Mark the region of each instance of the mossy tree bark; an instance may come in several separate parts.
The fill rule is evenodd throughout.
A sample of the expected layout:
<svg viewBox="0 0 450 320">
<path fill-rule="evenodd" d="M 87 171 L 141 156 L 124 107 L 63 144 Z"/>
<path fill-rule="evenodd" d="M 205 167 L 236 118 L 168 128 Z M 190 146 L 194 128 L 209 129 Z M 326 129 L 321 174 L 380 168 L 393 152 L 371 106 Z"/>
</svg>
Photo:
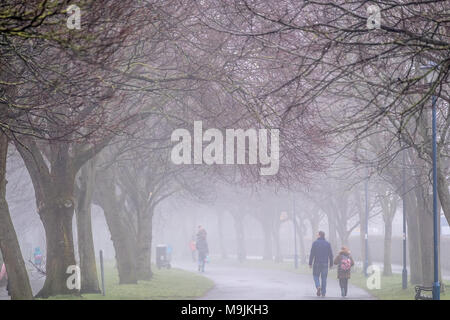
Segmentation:
<svg viewBox="0 0 450 320">
<path fill-rule="evenodd" d="M 81 169 L 79 180 L 79 186 L 77 189 L 76 216 L 77 223 L 78 249 L 80 262 L 81 280 L 81 293 L 100 293 L 95 256 L 95 252 L 93 239 L 91 217 L 91 213 L 92 197 L 95 180 L 95 157 L 86 163 Z"/>
<path fill-rule="evenodd" d="M 59 141 L 54 143 L 47 143 L 38 146 L 36 139 L 23 137 L 20 142 L 16 141 L 15 145 L 21 156 L 30 175 L 34 188 L 38 212 L 45 229 L 47 250 L 46 267 L 46 277 L 43 288 L 36 296 L 45 298 L 53 295 L 66 294 L 79 294 L 77 287 L 68 286 L 67 281 L 71 274 L 66 273 L 69 267 L 76 265 L 74 250 L 72 223 L 74 212 L 74 189 L 75 177 L 81 166 L 98 153 L 101 149 L 105 147 L 109 140 L 107 139 L 94 146 L 76 145 L 70 142 Z"/>
<path fill-rule="evenodd" d="M 8 145 L 8 140 L 5 134 L 0 133 L 0 247 L 6 268 L 9 281 L 9 288 L 12 300 L 26 300 L 33 299 L 33 296 L 27 272 L 20 248 L 16 233 L 11 218 L 8 205 L 6 199 L 6 168 Z"/>
<path fill-rule="evenodd" d="M 98 204 L 103 209 L 107 225 L 111 235 L 111 239 L 115 250 L 115 255 L 119 276 L 119 284 L 136 284 L 138 279 L 136 263 L 137 259 L 136 246 L 136 233 L 132 226 L 127 223 L 123 216 L 125 210 L 124 205 L 125 199 L 124 194 L 116 195 L 113 170 L 105 170 L 97 174 L 96 181 L 96 186 L 94 194 L 94 202 Z"/>
<path fill-rule="evenodd" d="M 36 296 L 45 298 L 52 295 L 65 294 L 77 294 L 80 292 L 75 288 L 69 288 L 66 283 L 70 274 L 66 273 L 69 266 L 76 265 L 73 240 L 72 223 L 74 211 L 74 181 L 76 171 L 73 160 L 69 155 L 69 144 L 63 142 L 50 146 L 45 160 L 35 141 L 31 139 L 23 139 L 20 143 L 16 143 L 16 147 L 21 155 L 31 177 L 35 191 L 38 212 L 45 228 L 47 250 L 46 265 L 46 278 L 43 287 Z"/>
<path fill-rule="evenodd" d="M 384 275 L 388 276 L 392 275 L 392 225 L 393 221 L 397 208 L 397 200 L 396 195 L 391 192 L 386 186 L 382 184 L 378 186 L 378 193 L 380 197 L 380 203 L 382 210 L 382 214 L 384 225 L 384 242 L 383 273 Z"/>
<path fill-rule="evenodd" d="M 151 207 L 148 211 L 143 214 L 139 214 L 138 230 L 137 235 L 137 275 L 139 280 L 149 280 L 152 278 L 151 261 L 152 230 L 152 225 L 153 211 Z"/>
</svg>

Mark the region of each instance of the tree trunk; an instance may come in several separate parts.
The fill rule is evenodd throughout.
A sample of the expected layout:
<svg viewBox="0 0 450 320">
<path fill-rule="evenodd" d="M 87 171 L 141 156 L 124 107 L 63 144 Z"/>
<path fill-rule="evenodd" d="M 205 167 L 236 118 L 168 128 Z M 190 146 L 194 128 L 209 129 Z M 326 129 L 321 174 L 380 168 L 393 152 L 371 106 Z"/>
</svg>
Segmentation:
<svg viewBox="0 0 450 320">
<path fill-rule="evenodd" d="M 328 238 L 331 245 L 332 251 L 334 255 L 337 251 L 337 241 L 336 228 L 336 224 L 334 219 L 335 218 L 329 215 L 331 214 L 327 214 L 328 220 L 329 231 Z"/>
<path fill-rule="evenodd" d="M 75 175 L 77 170 L 74 166 L 73 160 L 69 154 L 69 144 L 61 142 L 50 146 L 51 152 L 50 158 L 45 160 L 34 140 L 23 138 L 20 143 L 15 143 L 17 149 L 21 155 L 32 179 L 38 212 L 45 229 L 47 250 L 46 269 L 46 277 L 44 285 L 36 297 L 45 297 L 62 294 L 80 294 L 77 288 L 69 289 L 66 282 L 71 275 L 66 273 L 69 266 L 76 266 L 72 228 L 72 222 L 74 211 L 74 189 Z M 47 162 L 50 161 L 50 167 Z"/>
<path fill-rule="evenodd" d="M 263 228 L 264 244 L 264 249 L 263 260 L 272 260 L 273 258 L 272 243 L 272 236 L 270 223 L 264 220 L 260 220 Z"/>
<path fill-rule="evenodd" d="M 449 186 L 445 172 L 445 168 L 442 166 L 442 162 L 440 158 L 440 156 L 438 156 L 437 167 L 437 175 L 438 179 L 437 188 L 439 197 L 439 201 L 442 207 L 442 209 L 447 220 L 450 224 L 450 195 Z"/>
<path fill-rule="evenodd" d="M 220 243 L 221 256 L 223 260 L 227 259 L 227 253 L 225 244 L 224 240 L 223 231 L 223 214 L 222 212 L 218 212 L 218 226 L 217 224 L 218 229 L 219 245 Z"/>
<path fill-rule="evenodd" d="M 138 224 L 137 241 L 137 276 L 138 280 L 150 280 L 152 276 L 151 263 L 151 255 L 152 233 L 152 221 L 153 213 L 150 208 L 150 212 L 143 212 L 143 214 L 139 213 L 141 215 L 140 220 Z"/>
<path fill-rule="evenodd" d="M 347 222 L 348 218 L 346 218 L 346 216 L 341 215 L 342 219 L 342 221 L 336 221 L 336 229 L 338 237 L 340 241 L 339 246 L 336 247 L 337 251 L 333 251 L 333 253 L 339 251 L 342 246 L 348 246 L 349 244 L 348 240 L 349 234 L 348 230 L 347 229 Z"/>
<path fill-rule="evenodd" d="M 410 192 L 405 195 L 406 197 L 406 201 L 409 205 L 406 213 L 407 225 L 407 239 L 409 259 L 410 271 L 409 269 L 410 280 L 411 284 L 422 284 L 422 269 L 421 252 L 419 224 L 418 216 L 420 211 L 417 205 L 417 202 L 413 192 Z"/>
<path fill-rule="evenodd" d="M 360 244 L 361 260 L 364 264 L 365 254 L 365 225 L 366 217 L 365 206 L 363 206 L 365 200 L 362 200 L 359 192 L 355 192 L 357 206 L 358 208 L 358 212 L 360 224 Z M 370 252 L 370 240 L 369 242 L 367 255 L 368 257 L 368 265 L 369 267 L 372 263 Z M 370 237 L 370 233 L 368 236 Z"/>
<path fill-rule="evenodd" d="M 6 135 L 0 133 L 0 247 L 6 268 L 10 288 L 11 299 L 16 300 L 22 300 L 33 299 L 32 292 L 27 272 L 20 248 L 16 233 L 12 222 L 6 198 L 6 169 L 8 142 Z"/>
<path fill-rule="evenodd" d="M 52 176 L 51 185 L 42 185 L 42 190 L 38 190 L 36 199 L 37 199 L 39 214 L 44 226 L 46 237 L 47 254 L 46 261 L 46 279 L 43 287 L 37 295 L 37 297 L 46 298 L 53 295 L 70 294 L 79 295 L 79 288 L 69 288 L 66 282 L 71 275 L 67 273 L 70 266 L 76 266 L 74 247 L 72 226 L 74 211 L 74 185 L 75 175 L 63 161 L 58 161 L 52 169 Z M 41 186 L 39 185 L 34 187 L 40 188 Z"/>
<path fill-rule="evenodd" d="M 433 278 L 433 238 L 432 225 L 433 221 L 430 212 L 421 212 L 419 216 L 420 241 L 421 247 L 422 274 L 422 285 L 427 286 L 432 286 Z"/>
<path fill-rule="evenodd" d="M 79 195 L 78 193 L 76 215 L 77 223 L 78 247 L 80 261 L 81 281 L 81 293 L 100 293 L 95 256 L 95 251 L 94 247 L 92 231 L 91 214 L 92 196 L 95 180 L 95 159 L 91 159 L 81 168 Z"/>
<path fill-rule="evenodd" d="M 429 204 L 429 199 L 425 198 L 428 196 L 422 186 L 419 185 L 415 188 L 418 206 L 419 213 L 418 217 L 419 221 L 419 235 L 421 251 L 422 277 L 422 285 L 427 286 L 432 286 L 433 280 L 433 220 L 432 211 Z"/>
<path fill-rule="evenodd" d="M 114 210 L 110 210 L 104 209 L 105 218 L 108 226 L 115 251 L 115 255 L 119 276 L 119 284 L 137 284 L 136 258 L 135 245 L 136 243 L 133 239 L 132 233 L 126 227 L 121 220 L 118 212 Z"/>
<path fill-rule="evenodd" d="M 349 231 L 347 231 L 340 236 L 341 238 L 342 246 L 347 246 L 348 248 L 349 244 L 349 238 L 350 234 Z"/>
<path fill-rule="evenodd" d="M 312 236 L 311 241 L 313 242 L 317 239 L 319 224 L 319 219 L 318 219 L 314 217 L 309 219 L 311 227 L 311 233 L 312 231 L 311 238 Z"/>
<path fill-rule="evenodd" d="M 239 214 L 241 213 L 236 213 L 234 214 L 233 214 L 235 225 L 236 234 L 237 246 L 237 257 L 239 262 L 241 262 L 245 261 L 246 257 L 245 238 L 244 234 L 243 217 Z"/>
<path fill-rule="evenodd" d="M 392 244 L 392 220 L 388 219 L 387 218 L 384 224 L 385 231 L 384 238 L 384 263 L 383 274 L 386 276 L 391 276 L 392 274 L 391 256 Z"/>
<path fill-rule="evenodd" d="M 280 231 L 280 225 L 279 223 L 275 223 L 273 226 L 273 237 L 275 249 L 275 259 L 274 259 L 276 263 L 281 263 L 283 260 L 280 243 L 280 234 L 279 229 Z"/>
<path fill-rule="evenodd" d="M 362 260 L 364 263 L 365 256 L 365 213 L 364 211 L 359 211 L 360 225 L 360 236 L 359 234 L 360 240 L 360 244 L 361 250 L 360 248 L 361 256 L 361 262 Z M 368 245 L 368 265 L 370 266 L 372 263 L 370 253 L 370 249 Z"/>
<path fill-rule="evenodd" d="M 304 239 L 303 235 L 305 230 L 304 224 L 304 220 L 300 218 L 300 223 L 297 223 L 297 221 L 294 221 L 295 224 L 296 222 L 296 229 L 297 233 L 296 238 L 298 238 L 299 246 L 299 260 L 301 264 L 305 264 L 307 263 L 306 259 L 306 255 L 307 255 L 305 246 Z"/>
<path fill-rule="evenodd" d="M 73 205 L 67 207 L 57 202 L 53 201 L 52 205 L 49 204 L 40 210 L 41 219 L 44 225 L 46 236 L 47 249 L 46 266 L 46 279 L 43 287 L 37 295 L 37 297 L 46 298 L 52 295 L 69 294 L 79 294 L 78 288 L 69 288 L 66 282 L 70 276 L 67 272 L 69 266 L 76 266 L 74 250 L 72 226 L 73 210 Z"/>
<path fill-rule="evenodd" d="M 6 277 L 5 277 L 0 280 L 0 287 L 3 287 L 7 285 L 7 281 Z M 2 266 L 4 262 L 1 251 L 1 243 L 0 245 L 0 266 Z M 0 227 L 1 229 L 1 224 Z M 1 233 L 0 236 L 1 238 Z"/>
<path fill-rule="evenodd" d="M 120 215 L 120 211 L 122 206 L 116 198 L 115 191 L 115 186 L 110 179 L 103 178 L 109 174 L 105 171 L 104 173 L 97 175 L 97 181 L 95 195 L 94 199 L 97 204 L 101 206 L 104 212 L 106 222 L 111 235 L 111 239 L 113 243 L 119 276 L 119 284 L 137 284 L 136 258 L 136 243 L 133 230 L 124 222 Z"/>
</svg>

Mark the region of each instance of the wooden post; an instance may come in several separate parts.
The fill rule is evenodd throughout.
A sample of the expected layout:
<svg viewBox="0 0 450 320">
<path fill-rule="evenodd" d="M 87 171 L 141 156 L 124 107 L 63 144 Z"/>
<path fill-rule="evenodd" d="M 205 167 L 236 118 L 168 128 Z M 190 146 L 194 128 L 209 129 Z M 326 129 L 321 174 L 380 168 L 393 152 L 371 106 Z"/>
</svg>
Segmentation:
<svg viewBox="0 0 450 320">
<path fill-rule="evenodd" d="M 103 252 L 104 251 L 100 250 L 100 261 L 101 275 L 102 291 L 102 295 L 105 296 L 105 292 L 104 275 L 104 269 L 103 256 Z"/>
</svg>

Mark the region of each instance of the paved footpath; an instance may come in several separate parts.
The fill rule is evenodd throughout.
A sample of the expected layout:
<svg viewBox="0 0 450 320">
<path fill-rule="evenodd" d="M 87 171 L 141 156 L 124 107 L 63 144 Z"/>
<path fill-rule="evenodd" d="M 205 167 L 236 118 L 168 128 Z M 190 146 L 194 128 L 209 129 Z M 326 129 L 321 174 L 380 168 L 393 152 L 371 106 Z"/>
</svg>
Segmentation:
<svg viewBox="0 0 450 320">
<path fill-rule="evenodd" d="M 317 297 L 312 275 L 299 274 L 287 271 L 268 269 L 252 269 L 244 267 L 238 267 L 222 266 L 218 264 L 211 263 L 206 266 L 206 270 L 202 275 L 209 278 L 214 281 L 215 285 L 206 295 L 200 298 L 203 300 L 253 300 L 301 300 L 324 299 L 343 299 L 340 295 L 340 290 L 338 282 L 336 278 L 336 268 L 332 269 L 329 273 L 327 288 L 327 295 L 325 298 Z M 365 291 L 357 287 L 349 285 L 348 297 L 344 299 L 375 299 Z M 174 266 L 189 271 L 195 271 L 196 265 L 193 263 L 180 264 L 174 263 Z"/>
<path fill-rule="evenodd" d="M 300 300 L 325 299 L 341 299 L 339 286 L 336 277 L 336 268 L 332 269 L 329 273 L 327 288 L 327 297 L 324 298 L 315 296 L 315 290 L 312 275 L 297 274 L 292 272 L 272 269 L 253 268 L 225 266 L 213 262 L 206 266 L 206 272 L 201 274 L 213 280 L 215 285 L 208 293 L 199 299 L 206 300 Z M 365 291 L 357 287 L 349 285 L 349 293 L 347 299 L 375 299 Z M 34 295 L 38 292 L 43 285 L 44 277 L 30 275 L 30 280 Z M 177 263 L 173 262 L 173 267 L 196 272 L 196 263 Z M 9 300 L 4 287 L 0 287 L 0 300 Z"/>
</svg>

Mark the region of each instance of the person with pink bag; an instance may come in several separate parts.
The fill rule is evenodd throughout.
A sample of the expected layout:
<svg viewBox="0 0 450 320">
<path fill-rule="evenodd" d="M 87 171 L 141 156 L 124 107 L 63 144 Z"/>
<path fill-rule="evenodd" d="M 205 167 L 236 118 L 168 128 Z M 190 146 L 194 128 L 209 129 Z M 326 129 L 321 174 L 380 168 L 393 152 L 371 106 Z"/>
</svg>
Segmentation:
<svg viewBox="0 0 450 320">
<path fill-rule="evenodd" d="M 3 263 L 1 268 L 0 271 L 0 283 L 4 277 L 7 281 L 7 285 L 6 288 L 8 295 L 10 295 L 9 290 L 9 280 L 7 274 L 6 267 L 5 263 Z"/>
<path fill-rule="evenodd" d="M 1 268 L 0 271 L 0 282 L 6 275 L 7 277 L 6 268 L 6 267 L 4 263 L 3 263 Z"/>
<path fill-rule="evenodd" d="M 351 275 L 351 269 L 354 264 L 354 261 L 350 253 L 350 251 L 347 247 L 343 246 L 341 250 L 334 260 L 334 265 L 338 265 L 337 276 L 338 277 L 341 290 L 342 297 L 346 297 L 348 290 L 348 281 Z"/>
</svg>

